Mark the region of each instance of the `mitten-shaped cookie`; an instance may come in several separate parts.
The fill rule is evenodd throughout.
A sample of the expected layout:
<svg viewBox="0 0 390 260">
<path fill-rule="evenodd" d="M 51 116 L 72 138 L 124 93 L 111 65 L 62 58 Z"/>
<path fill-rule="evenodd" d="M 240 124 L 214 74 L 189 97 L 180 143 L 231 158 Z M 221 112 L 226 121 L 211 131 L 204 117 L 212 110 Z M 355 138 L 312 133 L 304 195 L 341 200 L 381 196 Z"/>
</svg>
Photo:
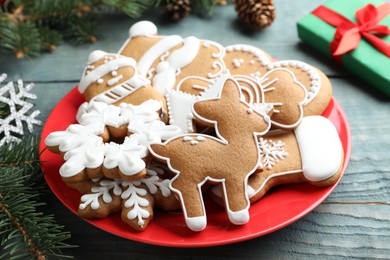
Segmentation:
<svg viewBox="0 0 390 260">
<path fill-rule="evenodd" d="M 263 166 L 263 169 L 250 176 L 248 183 L 248 191 L 251 202 L 254 202 L 262 198 L 268 190 L 277 185 L 283 184 L 307 182 L 316 186 L 326 186 L 334 184 L 340 177 L 343 165 L 343 150 L 341 142 L 336 129 L 332 123 L 326 118 L 321 116 L 305 117 L 295 131 L 291 132 L 286 132 L 276 131 L 270 134 L 258 138 L 258 146 L 260 150 L 260 160 Z M 213 188 L 212 195 L 219 197 L 218 201 L 222 204 L 222 195 L 218 189 Z"/>
</svg>

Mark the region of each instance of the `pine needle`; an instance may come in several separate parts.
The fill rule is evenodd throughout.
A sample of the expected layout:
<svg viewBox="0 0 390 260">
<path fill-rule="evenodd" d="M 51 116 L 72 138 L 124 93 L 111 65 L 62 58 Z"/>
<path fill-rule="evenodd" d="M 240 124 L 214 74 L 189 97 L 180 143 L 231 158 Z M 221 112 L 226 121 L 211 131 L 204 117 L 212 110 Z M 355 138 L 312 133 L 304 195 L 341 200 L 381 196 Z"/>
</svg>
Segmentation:
<svg viewBox="0 0 390 260">
<path fill-rule="evenodd" d="M 38 153 L 38 138 L 34 137 L 29 137 L 22 140 L 22 142 L 17 144 L 13 143 L 0 147 L 0 246 L 0 259 L 45 259 L 49 256 L 54 255 L 61 257 L 69 257 L 62 253 L 61 249 L 73 247 L 65 242 L 70 238 L 70 233 L 63 230 L 63 227 L 57 223 L 52 215 L 46 215 L 38 210 L 45 204 L 39 199 L 42 191 L 43 174 L 40 168 Z"/>
</svg>

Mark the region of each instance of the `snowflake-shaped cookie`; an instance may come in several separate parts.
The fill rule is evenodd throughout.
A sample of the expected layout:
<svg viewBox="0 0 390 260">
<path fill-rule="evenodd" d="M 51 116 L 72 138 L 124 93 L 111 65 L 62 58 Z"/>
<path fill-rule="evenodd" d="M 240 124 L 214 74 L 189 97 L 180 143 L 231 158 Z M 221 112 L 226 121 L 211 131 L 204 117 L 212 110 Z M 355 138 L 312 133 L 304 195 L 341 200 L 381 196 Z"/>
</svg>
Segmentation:
<svg viewBox="0 0 390 260">
<path fill-rule="evenodd" d="M 88 218 L 104 218 L 113 212 L 121 211 L 121 217 L 123 221 L 137 231 L 141 231 L 146 228 L 153 217 L 153 208 L 154 206 L 169 210 L 176 210 L 179 206 L 178 201 L 169 188 L 170 180 L 161 178 L 154 169 L 147 169 L 147 175 L 143 178 L 139 180 L 131 182 L 124 181 L 120 179 L 115 180 L 103 179 L 94 180 L 95 184 L 89 193 L 83 195 L 81 198 L 78 212 L 81 217 Z"/>
</svg>

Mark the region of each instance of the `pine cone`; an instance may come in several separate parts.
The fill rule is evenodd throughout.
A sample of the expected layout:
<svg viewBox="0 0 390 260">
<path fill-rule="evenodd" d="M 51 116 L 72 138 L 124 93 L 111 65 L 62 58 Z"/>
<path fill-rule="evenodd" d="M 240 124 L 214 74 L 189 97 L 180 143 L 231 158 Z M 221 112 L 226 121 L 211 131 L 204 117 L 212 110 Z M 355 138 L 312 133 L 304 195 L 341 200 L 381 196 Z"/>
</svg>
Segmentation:
<svg viewBox="0 0 390 260">
<path fill-rule="evenodd" d="M 167 2 L 165 6 L 165 10 L 167 14 L 172 21 L 177 21 L 181 20 L 189 14 L 192 10 L 190 0 L 171 0 Z"/>
<path fill-rule="evenodd" d="M 275 8 L 272 0 L 235 0 L 235 9 L 238 14 L 239 18 L 247 25 L 255 29 L 261 29 L 270 26 L 275 18 Z"/>
</svg>

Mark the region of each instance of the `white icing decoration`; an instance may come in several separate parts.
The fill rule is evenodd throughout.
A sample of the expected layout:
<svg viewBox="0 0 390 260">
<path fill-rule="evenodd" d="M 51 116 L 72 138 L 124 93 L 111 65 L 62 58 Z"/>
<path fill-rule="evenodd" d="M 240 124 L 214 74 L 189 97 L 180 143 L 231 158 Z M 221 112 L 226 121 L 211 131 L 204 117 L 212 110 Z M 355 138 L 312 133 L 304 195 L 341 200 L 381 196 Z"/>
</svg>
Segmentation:
<svg viewBox="0 0 390 260">
<path fill-rule="evenodd" d="M 171 35 L 173 36 L 168 36 L 164 38 L 163 38 L 151 47 L 151 48 L 147 50 L 139 60 L 137 66 L 140 74 L 144 76 L 146 76 L 154 61 L 158 59 L 163 54 L 182 42 L 182 38 L 180 36 L 176 35 Z"/>
<path fill-rule="evenodd" d="M 107 204 L 111 203 L 112 201 L 112 197 L 110 193 L 111 189 L 113 193 L 113 194 L 117 196 L 118 196 L 122 193 L 122 189 L 120 187 L 121 180 L 103 180 L 99 182 L 99 186 L 96 186 L 92 187 L 91 192 L 93 193 L 83 195 L 80 199 L 80 203 L 79 208 L 82 210 L 86 209 L 90 205 L 91 209 L 96 210 L 100 208 L 99 198 L 102 197 L 103 202 Z"/>
<path fill-rule="evenodd" d="M 60 151 L 64 153 L 64 158 L 66 162 L 60 167 L 60 174 L 64 177 L 73 177 L 86 168 L 97 168 L 102 163 L 104 156 L 104 146 L 102 138 L 98 137 L 95 131 L 89 127 L 80 125 L 70 125 L 66 131 L 51 132 L 45 140 L 45 144 L 49 146 L 58 146 Z"/>
<path fill-rule="evenodd" d="M 166 140 L 170 138 L 183 133 L 182 129 L 176 126 L 172 125 L 166 125 L 161 121 L 155 121 L 145 123 L 141 121 L 135 121 L 130 123 L 128 127 L 129 132 L 133 133 L 132 136 L 136 139 L 139 144 L 146 146 L 150 143 L 161 143 L 162 140 Z"/>
<path fill-rule="evenodd" d="M 192 146 L 193 145 L 199 144 L 199 142 L 195 140 L 193 140 L 190 142 Z"/>
<path fill-rule="evenodd" d="M 261 162 L 263 166 L 270 170 L 279 160 L 284 159 L 287 157 L 288 154 L 284 149 L 285 144 L 280 141 L 276 142 L 274 142 L 271 140 L 266 140 L 261 137 L 258 140 L 259 149 L 260 149 Z"/>
<path fill-rule="evenodd" d="M 88 60 L 88 64 L 92 64 L 96 62 L 101 59 L 107 55 L 108 55 L 108 53 L 100 50 L 96 50 L 94 51 L 89 55 Z M 87 68 L 89 68 L 93 69 L 95 67 L 91 65 L 87 66 Z"/>
<path fill-rule="evenodd" d="M 129 57 L 121 56 L 119 57 L 99 66 L 93 70 L 88 73 L 86 76 L 84 71 L 83 75 L 78 86 L 80 93 L 84 93 L 84 92 L 89 85 L 96 81 L 100 78 L 109 73 L 123 67 L 135 67 L 136 63 L 134 59 L 133 59 Z M 106 55 L 112 55 L 107 53 Z"/>
<path fill-rule="evenodd" d="M 262 66 L 266 66 L 271 62 L 268 58 L 266 54 L 261 50 L 255 47 L 248 45 L 240 44 L 236 44 L 238 45 L 232 45 L 225 47 L 226 52 L 238 51 L 251 53 L 260 63 Z"/>
<path fill-rule="evenodd" d="M 295 131 L 302 159 L 303 171 L 305 178 L 314 182 L 321 181 L 331 177 L 338 171 L 342 163 L 342 155 L 343 155 L 341 142 L 335 127 L 328 119 L 320 116 L 310 116 L 304 118 L 299 126 Z"/>
<path fill-rule="evenodd" d="M 120 145 L 115 143 L 105 143 L 105 156 L 104 160 L 103 165 L 106 169 L 113 169 L 118 167 L 122 174 L 127 176 L 131 176 L 136 174 L 142 171 L 146 167 L 144 160 L 141 158 L 145 158 L 148 154 L 147 148 L 144 146 L 139 144 L 135 138 L 131 136 L 132 137 L 125 137 L 124 143 Z"/>
<path fill-rule="evenodd" d="M 107 85 L 111 86 L 119 82 L 123 77 L 123 75 L 118 75 L 120 76 L 116 76 L 116 77 L 111 79 L 107 81 Z"/>
<path fill-rule="evenodd" d="M 273 68 L 284 67 L 294 67 L 301 70 L 301 71 L 306 73 L 310 76 L 311 80 L 311 86 L 317 86 L 309 89 L 304 105 L 308 105 L 318 94 L 320 90 L 321 82 L 321 78 L 316 69 L 305 63 L 300 61 L 292 60 L 285 60 L 283 61 L 278 61 L 271 63 L 269 69 L 272 70 Z"/>
<path fill-rule="evenodd" d="M 183 137 L 183 141 L 187 142 L 185 141 L 191 141 L 194 139 L 190 136 L 185 136 Z"/>
<path fill-rule="evenodd" d="M 161 103 L 155 100 L 148 100 L 137 106 L 135 105 L 125 103 L 121 103 L 120 106 L 108 105 L 104 103 L 95 101 L 91 100 L 93 101 L 83 103 L 79 108 L 76 118 L 79 123 L 83 125 L 100 126 L 104 129 L 104 125 L 110 125 L 108 126 L 118 127 L 125 124 L 129 124 L 130 122 L 139 121 L 145 123 L 154 121 L 159 119 L 159 115 L 158 112 L 161 108 Z"/>
<path fill-rule="evenodd" d="M 169 122 L 171 125 L 175 125 L 181 128 L 185 133 L 189 133 L 194 132 L 192 119 L 187 116 L 192 113 L 192 106 L 193 102 L 198 98 L 190 94 L 179 91 L 173 90 L 167 91 L 166 98 L 169 118 Z"/>
<path fill-rule="evenodd" d="M 137 224 L 142 228 L 144 224 L 144 219 L 149 218 L 150 214 L 145 208 L 149 206 L 149 201 L 143 197 L 147 195 L 147 190 L 143 188 L 135 186 L 140 185 L 140 181 L 130 182 L 123 181 L 122 186 L 126 189 L 122 193 L 121 198 L 125 201 L 123 205 L 127 208 L 133 208 L 128 212 L 127 217 L 130 221 L 136 219 L 138 220 Z"/>
<path fill-rule="evenodd" d="M 200 45 L 200 40 L 194 37 L 189 37 L 184 40 L 182 47 L 174 51 L 169 57 L 166 61 L 162 61 L 157 65 L 156 70 L 157 74 L 153 77 L 153 85 L 160 93 L 165 94 L 168 89 L 172 89 L 175 85 L 177 73 L 180 69 L 188 65 L 195 59 L 198 54 Z"/>
<path fill-rule="evenodd" d="M 164 197 L 168 197 L 171 195 L 171 191 L 169 188 L 170 180 L 168 179 L 163 180 L 161 179 L 157 176 L 151 176 L 149 177 L 144 177 L 144 178 L 140 180 L 140 182 L 146 185 L 151 194 L 156 194 L 159 189 Z"/>
<path fill-rule="evenodd" d="M 105 81 L 103 79 L 99 78 L 97 81 L 98 84 L 101 84 Z"/>
<path fill-rule="evenodd" d="M 203 136 L 197 136 L 196 139 L 198 141 L 204 141 L 207 139 Z"/>
<path fill-rule="evenodd" d="M 239 68 L 244 62 L 243 59 L 239 59 L 235 58 L 233 60 L 233 65 L 235 68 Z"/>
<path fill-rule="evenodd" d="M 129 36 L 131 37 L 146 36 L 151 36 L 156 35 L 158 31 L 157 28 L 152 22 L 148 21 L 141 21 L 136 23 L 130 28 L 129 32 Z"/>
</svg>

